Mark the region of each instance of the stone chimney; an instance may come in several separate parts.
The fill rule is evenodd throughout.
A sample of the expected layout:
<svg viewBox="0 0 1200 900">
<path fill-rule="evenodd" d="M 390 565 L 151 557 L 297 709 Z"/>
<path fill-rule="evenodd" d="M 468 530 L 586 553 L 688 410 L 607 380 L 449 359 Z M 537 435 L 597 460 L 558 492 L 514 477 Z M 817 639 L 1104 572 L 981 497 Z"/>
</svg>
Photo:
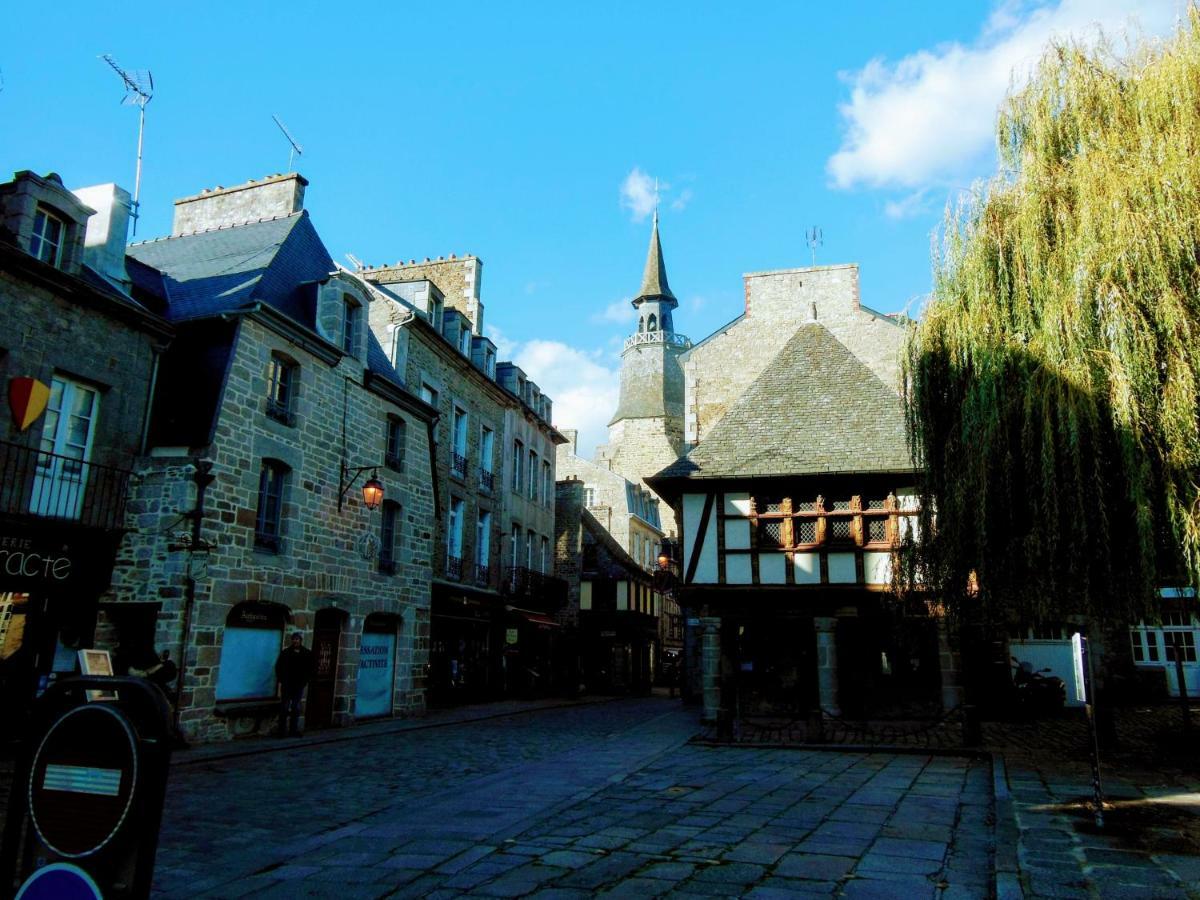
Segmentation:
<svg viewBox="0 0 1200 900">
<path fill-rule="evenodd" d="M 294 214 L 303 209 L 304 190 L 309 182 L 297 173 L 272 175 L 257 181 L 251 180 L 243 184 L 227 188 L 220 186 L 202 191 L 196 195 L 176 200 L 172 232 L 174 236 L 219 228 L 247 224 L 261 220 Z"/>
<path fill-rule="evenodd" d="M 132 207 L 130 194 L 115 184 L 109 183 L 72 190 L 73 195 L 96 212 L 88 218 L 84 240 L 83 262 L 127 294 L 132 284 L 125 263 L 129 224 Z"/>
<path fill-rule="evenodd" d="M 561 432 L 567 440 L 567 447 L 572 454 L 578 456 L 578 431 L 575 429 L 562 429 Z"/>
</svg>

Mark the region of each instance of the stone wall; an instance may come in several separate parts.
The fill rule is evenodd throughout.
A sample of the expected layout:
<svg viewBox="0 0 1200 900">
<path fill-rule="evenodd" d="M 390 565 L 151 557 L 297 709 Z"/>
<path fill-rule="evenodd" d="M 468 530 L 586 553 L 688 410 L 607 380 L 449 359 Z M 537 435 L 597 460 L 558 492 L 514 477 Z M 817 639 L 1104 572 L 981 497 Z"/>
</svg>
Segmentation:
<svg viewBox="0 0 1200 900">
<path fill-rule="evenodd" d="M 435 261 L 427 258 L 422 261 L 411 260 L 407 263 L 400 262 L 394 265 L 370 267 L 362 273 L 369 280 L 383 284 L 423 280 L 431 281 L 443 294 L 446 307 L 460 311 L 471 321 L 473 333 L 482 335 L 484 326 L 481 296 L 482 260 L 469 254 L 458 257 L 452 254 L 447 258 L 438 257 Z"/>
<path fill-rule="evenodd" d="M 557 454 L 557 471 L 560 479 L 572 478 L 580 480 L 584 484 L 585 496 L 588 488 L 592 490 L 593 500 L 587 507 L 592 514 L 626 552 L 644 563 L 644 558 L 635 553 L 635 536 L 655 544 L 654 555 L 663 533 L 636 515 L 630 507 L 628 492 L 631 487 L 638 490 L 650 490 L 643 484 L 632 482 L 607 467 L 579 457 L 572 449 L 572 444 L 559 446 Z"/>
<path fill-rule="evenodd" d="M 404 716 L 424 710 L 424 669 L 428 655 L 431 551 L 435 518 L 425 423 L 362 387 L 362 364 L 346 357 L 333 368 L 251 318 L 242 319 L 212 445 L 207 454 L 215 478 L 207 492 L 202 538 L 212 549 L 197 575 L 180 708 L 180 725 L 191 741 L 221 740 L 268 726 L 271 715 L 241 716 L 236 705 L 216 702 L 225 621 L 236 603 L 254 601 L 281 604 L 290 612 L 290 628 L 304 632 L 309 645 L 315 614 L 319 609 L 336 608 L 346 613 L 335 689 L 334 722 L 353 721 L 360 635 L 367 614 L 392 613 L 400 619 L 393 712 Z M 110 601 L 162 600 L 158 644 L 179 657 L 188 551 L 180 548 L 179 532 L 189 530 L 181 516 L 195 505 L 190 460 L 150 457 L 130 496 L 129 523 L 133 528 L 118 557 Z M 387 499 L 401 503 L 396 574 L 381 572 L 375 559 L 381 514 L 362 505 L 361 476 L 338 509 L 343 413 L 349 467 L 378 464 Z M 254 539 L 261 465 L 269 457 L 290 466 L 284 493 L 281 549 L 276 553 L 256 549 Z M 271 351 L 286 352 L 301 364 L 294 427 L 282 424 L 264 415 Z M 401 416 L 408 423 L 404 472 L 396 472 L 383 466 L 387 415 Z"/>
<path fill-rule="evenodd" d="M 4 311 L 4 324 L 0 338 L 0 377 L 6 384 L 12 377 L 31 376 L 49 385 L 55 374 L 83 381 L 101 389 L 91 461 L 128 469 L 139 449 L 156 346 L 166 339 L 147 334 L 89 304 L 85 305 L 66 299 L 52 281 L 31 281 L 6 268 L 0 270 L 0 306 Z M 37 421 L 26 432 L 19 432 L 12 420 L 8 403 L 0 404 L 0 437 L 11 442 L 35 445 L 41 436 L 44 419 Z M 68 276 L 51 273 L 49 277 L 91 293 Z"/>
<path fill-rule="evenodd" d="M 696 345 L 682 356 L 686 395 L 684 436 L 690 446 L 700 441 L 767 366 L 804 322 L 815 320 L 822 324 L 893 390 L 899 390 L 899 354 L 906 330 L 892 319 L 860 306 L 857 265 L 842 265 L 746 274 L 745 278 L 745 315 Z"/>
<path fill-rule="evenodd" d="M 175 201 L 172 234 L 176 236 L 217 228 L 246 224 L 268 218 L 290 215 L 303 209 L 304 192 L 308 181 L 296 173 L 274 175 L 227 188 L 219 186 Z"/>
<path fill-rule="evenodd" d="M 555 574 L 568 582 L 568 601 L 556 615 L 556 619 L 566 627 L 574 628 L 578 627 L 582 565 L 583 531 L 580 517 L 584 508 L 584 482 L 574 479 L 566 479 L 557 483 L 555 487 L 555 515 L 554 560 Z"/>
<path fill-rule="evenodd" d="M 644 484 L 643 479 L 656 473 L 674 462 L 683 452 L 682 430 L 676 421 L 659 418 L 623 419 L 610 425 L 607 455 L 614 471 L 637 484 Z M 663 531 L 671 536 L 675 534 L 674 518 L 669 505 L 659 499 L 659 519 Z"/>
</svg>

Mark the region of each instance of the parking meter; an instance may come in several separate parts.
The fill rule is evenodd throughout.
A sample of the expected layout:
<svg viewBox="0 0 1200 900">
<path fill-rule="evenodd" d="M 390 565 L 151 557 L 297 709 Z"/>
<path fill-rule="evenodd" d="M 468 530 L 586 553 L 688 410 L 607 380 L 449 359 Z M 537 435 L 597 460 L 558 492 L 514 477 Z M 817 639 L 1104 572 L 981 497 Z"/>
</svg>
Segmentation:
<svg viewBox="0 0 1200 900">
<path fill-rule="evenodd" d="M 58 681 L 44 693 L 35 706 L 30 737 L 18 763 L 10 795 L 0 860 L 0 897 L 27 900 L 54 896 L 118 898 L 147 898 L 150 892 L 170 758 L 170 711 L 165 697 L 157 687 L 137 677 L 82 676 Z"/>
</svg>

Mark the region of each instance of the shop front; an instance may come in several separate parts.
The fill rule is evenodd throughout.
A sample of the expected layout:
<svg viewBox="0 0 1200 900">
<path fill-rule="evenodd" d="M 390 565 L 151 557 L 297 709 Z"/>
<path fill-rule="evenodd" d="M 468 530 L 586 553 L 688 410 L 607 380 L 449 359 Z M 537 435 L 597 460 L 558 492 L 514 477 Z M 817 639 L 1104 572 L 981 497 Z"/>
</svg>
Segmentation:
<svg viewBox="0 0 1200 900">
<path fill-rule="evenodd" d="M 435 583 L 432 599 L 428 685 L 430 706 L 439 707 L 484 702 L 503 696 L 507 676 L 506 633 L 507 614 L 498 596 L 480 592 L 468 593 Z"/>
<path fill-rule="evenodd" d="M 580 613 L 580 628 L 583 650 L 585 683 L 589 691 L 600 693 L 648 693 L 655 678 L 657 637 L 657 620 L 651 615 L 628 610 L 608 611 L 585 610 Z"/>
<path fill-rule="evenodd" d="M 76 672 L 78 650 L 93 646 L 99 595 L 108 588 L 120 533 L 54 520 L 0 519 L 0 723 L 0 732 L 10 739 L 20 738 L 33 700 L 56 678 Z"/>
</svg>

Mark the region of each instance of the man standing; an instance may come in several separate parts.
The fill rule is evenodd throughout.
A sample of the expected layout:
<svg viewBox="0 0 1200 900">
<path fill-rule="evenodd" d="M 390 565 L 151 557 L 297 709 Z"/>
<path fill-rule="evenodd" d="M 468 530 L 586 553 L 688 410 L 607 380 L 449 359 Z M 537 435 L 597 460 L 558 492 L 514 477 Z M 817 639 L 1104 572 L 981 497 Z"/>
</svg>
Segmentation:
<svg viewBox="0 0 1200 900">
<path fill-rule="evenodd" d="M 302 708 L 302 697 L 306 686 L 313 674 L 314 663 L 312 651 L 304 647 L 301 632 L 292 633 L 290 645 L 282 650 L 275 665 L 275 672 L 281 688 L 281 706 L 279 726 L 279 735 L 299 735 L 299 719 Z"/>
</svg>

